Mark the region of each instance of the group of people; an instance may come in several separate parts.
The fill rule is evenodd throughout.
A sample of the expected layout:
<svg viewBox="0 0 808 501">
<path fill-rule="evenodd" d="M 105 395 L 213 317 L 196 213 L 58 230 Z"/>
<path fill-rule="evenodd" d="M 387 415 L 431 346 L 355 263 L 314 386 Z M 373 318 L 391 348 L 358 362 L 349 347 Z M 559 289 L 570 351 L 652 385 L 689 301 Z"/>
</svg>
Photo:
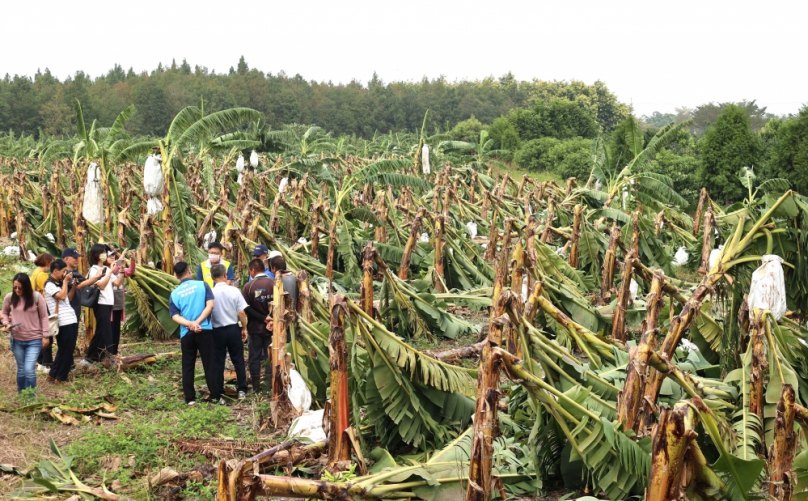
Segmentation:
<svg viewBox="0 0 808 501">
<path fill-rule="evenodd" d="M 108 244 L 96 244 L 91 247 L 88 258 L 91 265 L 87 278 L 78 272 L 78 259 L 84 256 L 74 248 L 63 249 L 61 260 L 46 253 L 38 255 L 34 263 L 36 268 L 30 277 L 24 273 L 19 273 L 13 277 L 12 291 L 4 297 L 1 317 L 2 329 L 9 331 L 11 348 L 17 364 L 17 386 L 19 392 L 36 387 L 36 374 L 37 366 L 48 372 L 47 381 L 56 384 L 66 381 L 73 365 L 82 305 L 92 308 L 95 321 L 95 333 L 86 353 L 87 362 L 96 362 L 107 356 L 117 354 L 124 308 L 123 278 L 134 275 L 136 265 L 132 259 L 129 268 L 125 268 L 125 258 Z M 96 294 L 84 294 L 94 299 L 91 303 L 82 300 L 82 291 L 89 287 L 96 289 Z M 55 338 L 57 348 L 55 358 L 52 351 Z"/>
<path fill-rule="evenodd" d="M 191 406 L 195 405 L 197 396 L 194 384 L 195 363 L 199 354 L 212 402 L 223 403 L 225 361 L 228 354 L 236 374 L 238 399 L 246 398 L 248 390 L 246 372 L 248 367 L 253 392 L 261 392 L 262 365 L 265 365 L 264 380 L 271 382 L 272 367 L 265 363 L 272 338 L 272 305 L 275 280 L 281 280 L 295 307 L 298 293 L 296 277 L 286 269 L 286 262 L 279 251 L 270 252 L 266 246 L 258 245 L 249 264 L 249 282 L 240 290 L 232 285 L 235 278 L 232 265 L 222 257 L 224 247 L 215 241 L 208 246 L 208 260 L 200 264 L 194 281 L 189 263 L 179 262 L 174 265 L 174 273 L 181 283 L 170 295 L 169 310 L 172 318 L 180 327 L 182 363 L 182 383 L 185 402 Z M 248 358 L 245 365 L 244 342 L 248 342 Z"/>
<path fill-rule="evenodd" d="M 216 241 L 208 245 L 208 260 L 199 265 L 194 281 L 189 263 L 179 262 L 174 265 L 174 272 L 181 284 L 170 295 L 169 309 L 172 319 L 180 326 L 183 392 L 187 405 L 195 405 L 194 370 L 198 354 L 201 359 L 212 402 L 223 403 L 225 361 L 228 354 L 236 373 L 238 397 L 245 398 L 248 391 L 246 369 L 250 372 L 252 391 L 261 392 L 262 365 L 266 365 L 264 379 L 271 382 L 271 367 L 265 363 L 272 340 L 272 304 L 275 280 L 281 279 L 296 308 L 298 293 L 296 277 L 286 269 L 286 263 L 281 253 L 258 244 L 249 265 L 249 282 L 240 290 L 232 285 L 235 280 L 233 265 L 223 258 L 224 246 Z M 95 326 L 94 334 L 86 350 L 84 363 L 99 362 L 105 357 L 117 354 L 124 314 L 124 279 L 136 273 L 133 259 L 127 268 L 125 256 L 106 244 L 95 244 L 88 252 L 89 273 L 85 278 L 77 269 L 81 254 L 74 248 L 63 249 L 61 260 L 45 253 L 37 257 L 32 275 L 20 273 L 13 277 L 13 290 L 4 297 L 2 309 L 2 329 L 10 332 L 11 347 L 17 364 L 17 384 L 19 392 L 36 387 L 37 366 L 48 371 L 47 381 L 56 384 L 66 381 L 73 366 L 81 309 L 85 306 L 93 311 Z M 244 342 L 248 342 L 248 359 L 244 359 Z M 52 352 L 54 338 L 57 346 L 56 356 Z"/>
</svg>

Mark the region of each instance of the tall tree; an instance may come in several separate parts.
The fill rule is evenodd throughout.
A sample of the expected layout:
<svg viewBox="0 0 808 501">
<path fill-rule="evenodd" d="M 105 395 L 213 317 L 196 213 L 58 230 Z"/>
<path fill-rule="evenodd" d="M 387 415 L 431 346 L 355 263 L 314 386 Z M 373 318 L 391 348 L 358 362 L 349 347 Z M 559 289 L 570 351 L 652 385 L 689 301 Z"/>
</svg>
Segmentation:
<svg viewBox="0 0 808 501">
<path fill-rule="evenodd" d="M 755 168 L 758 164 L 762 153 L 760 139 L 751 130 L 751 121 L 744 109 L 736 105 L 728 105 L 717 118 L 714 125 L 708 129 L 701 143 L 701 162 L 697 175 L 699 181 L 708 191 L 713 198 L 727 202 L 738 200 L 743 197 L 744 191 L 737 180 L 738 175 L 744 167 Z"/>
<path fill-rule="evenodd" d="M 803 194 L 808 194 L 808 105 L 803 107 L 795 117 L 785 120 L 779 125 L 772 145 L 771 158 L 768 167 L 768 174 L 772 177 L 776 177 L 788 179 L 794 189 Z"/>
</svg>

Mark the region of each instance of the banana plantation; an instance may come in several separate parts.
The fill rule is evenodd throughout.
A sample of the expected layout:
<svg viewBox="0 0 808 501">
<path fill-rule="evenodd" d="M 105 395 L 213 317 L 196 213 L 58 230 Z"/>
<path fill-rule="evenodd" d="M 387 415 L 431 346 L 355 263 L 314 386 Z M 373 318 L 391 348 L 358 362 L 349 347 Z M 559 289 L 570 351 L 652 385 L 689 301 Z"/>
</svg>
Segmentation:
<svg viewBox="0 0 808 501">
<path fill-rule="evenodd" d="M 626 165 L 614 165 L 601 142 L 595 145 L 589 179 L 567 179 L 564 183 L 512 177 L 483 131 L 476 145 L 432 134 L 428 114 L 419 134 L 378 135 L 372 139 L 334 138 L 314 126 L 268 130 L 260 113 L 242 107 L 207 114 L 203 104 L 180 111 L 163 138 L 131 138 L 124 129 L 132 109 L 126 109 L 110 127 L 85 123 L 77 103 L 78 135 L 68 140 L 0 137 L 0 237 L 12 238 L 9 251 L 21 259 L 73 245 L 82 255 L 96 241 L 135 251 L 138 272 L 127 280 L 127 324 L 129 335 L 165 340 L 179 336 L 168 312 L 168 296 L 178 282 L 170 273 L 175 261 L 202 262 L 206 243 L 221 241 L 241 283 L 256 244 L 280 251 L 297 277 L 301 296 L 295 310 L 280 284 L 274 290 L 274 333 L 292 332 L 290 344 L 277 334 L 271 356 L 273 372 L 269 429 L 286 429 L 296 416 L 286 389 L 293 366 L 313 394 L 313 408 L 324 408 L 325 444 L 284 444 L 253 457 L 218 465 L 218 499 L 231 501 L 266 498 L 477 500 L 543 497 L 551 488 L 568 493 L 567 499 L 798 499 L 808 494 L 808 346 L 808 201 L 779 179 L 758 183 L 751 168 L 739 175 L 748 197 L 724 208 L 703 189 L 697 207 L 688 207 L 667 177 L 644 168 L 682 125 L 664 126 L 644 148 L 641 136 L 627 138 L 635 157 Z M 470 338 L 477 344 L 447 352 L 418 350 L 419 342 Z M 274 456 L 286 449 L 288 464 L 318 465 L 285 477 Z M 85 319 L 86 339 L 92 336 L 93 323 Z"/>
</svg>

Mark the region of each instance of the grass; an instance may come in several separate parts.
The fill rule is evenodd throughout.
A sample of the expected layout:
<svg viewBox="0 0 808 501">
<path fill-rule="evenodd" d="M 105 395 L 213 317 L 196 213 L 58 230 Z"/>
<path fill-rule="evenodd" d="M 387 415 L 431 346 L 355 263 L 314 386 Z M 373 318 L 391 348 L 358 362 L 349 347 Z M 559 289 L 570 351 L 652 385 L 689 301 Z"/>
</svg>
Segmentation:
<svg viewBox="0 0 808 501">
<path fill-rule="evenodd" d="M 507 169 L 512 179 L 520 179 L 523 175 L 527 175 L 539 182 L 551 180 L 555 180 L 559 185 L 564 186 L 566 185 L 566 180 L 554 172 L 549 171 L 537 172 L 524 169 L 514 163 L 509 163 Z M 494 176 L 500 173 L 502 169 L 494 168 Z"/>
</svg>

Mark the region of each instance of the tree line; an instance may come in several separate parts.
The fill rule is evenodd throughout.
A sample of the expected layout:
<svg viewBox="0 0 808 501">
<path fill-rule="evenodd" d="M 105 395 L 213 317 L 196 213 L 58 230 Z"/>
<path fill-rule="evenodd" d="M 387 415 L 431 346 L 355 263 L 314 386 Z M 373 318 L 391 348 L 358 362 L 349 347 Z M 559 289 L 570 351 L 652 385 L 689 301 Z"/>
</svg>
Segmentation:
<svg viewBox="0 0 808 501">
<path fill-rule="evenodd" d="M 535 172 L 548 172 L 563 178 L 588 179 L 599 142 L 606 142 L 611 163 L 628 163 L 634 150 L 629 141 L 647 143 L 658 129 L 672 122 L 688 124 L 645 167 L 671 177 L 677 191 L 688 200 L 694 200 L 700 188 L 705 185 L 715 199 L 729 202 L 741 200 L 746 192 L 736 178 L 744 167 L 752 168 L 760 178 L 786 177 L 796 190 L 808 194 L 808 107 L 793 116 L 775 117 L 754 101 L 735 103 L 713 103 L 635 118 L 629 105 L 620 102 L 602 81 L 589 85 L 579 81 L 519 81 L 510 74 L 476 81 L 449 82 L 444 78 L 384 83 L 375 73 L 367 84 L 306 81 L 301 75 L 271 74 L 249 67 L 243 57 L 224 74 L 184 62 L 137 74 L 118 65 L 95 80 L 81 71 L 61 81 L 45 69 L 31 77 L 6 75 L 0 82 L 0 130 L 38 138 L 74 136 L 76 129 L 75 101 L 81 102 L 86 122 L 112 123 L 121 111 L 133 103 L 134 112 L 126 127 L 131 136 L 163 136 L 175 115 L 186 106 L 202 103 L 207 113 L 238 106 L 259 110 L 263 116 L 262 130 L 280 129 L 291 124 L 316 124 L 333 135 L 367 139 L 392 132 L 418 132 L 428 110 L 434 133 L 448 134 L 455 140 L 478 144 L 483 130 L 492 143 L 486 148 L 505 161 Z"/>
<path fill-rule="evenodd" d="M 0 79 L 0 130 L 23 134 L 67 136 L 75 132 L 74 102 L 77 98 L 82 104 L 87 120 L 98 119 L 100 123 L 112 123 L 122 109 L 134 103 L 136 111 L 127 127 L 132 134 L 160 136 L 165 133 L 173 117 L 183 108 L 204 101 L 205 109 L 211 112 L 234 107 L 248 107 L 263 112 L 267 125 L 278 129 L 284 124 L 316 124 L 336 135 L 352 135 L 368 138 L 377 133 L 415 131 L 421 127 L 425 111 L 430 110 L 433 123 L 445 129 L 474 115 L 488 124 L 511 109 L 524 107 L 535 101 L 553 96 L 573 101 L 590 112 L 605 131 L 613 130 L 630 112 L 629 106 L 620 102 L 601 81 L 588 86 L 582 82 L 518 81 L 512 74 L 475 81 L 448 82 L 444 77 L 413 82 L 384 82 L 376 74 L 364 85 L 356 81 L 341 83 L 307 81 L 301 75 L 271 74 L 249 67 L 243 56 L 237 65 L 226 73 L 218 73 L 201 66 L 192 67 L 185 61 L 165 67 L 159 65 L 154 71 L 137 73 L 117 65 L 107 73 L 94 79 L 82 71 L 61 81 L 47 70 L 39 71 L 32 77 L 17 75 Z"/>
</svg>

